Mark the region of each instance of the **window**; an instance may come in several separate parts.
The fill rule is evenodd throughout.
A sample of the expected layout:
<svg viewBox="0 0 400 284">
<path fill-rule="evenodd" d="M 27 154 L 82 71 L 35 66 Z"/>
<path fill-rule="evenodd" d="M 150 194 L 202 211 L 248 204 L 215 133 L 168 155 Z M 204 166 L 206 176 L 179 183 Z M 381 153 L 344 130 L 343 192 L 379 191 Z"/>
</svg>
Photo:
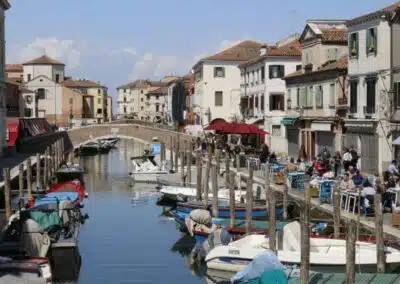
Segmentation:
<svg viewBox="0 0 400 284">
<path fill-rule="evenodd" d="M 46 99 L 45 93 L 45 89 L 41 88 L 40 87 L 37 91 L 38 99 L 44 99 L 42 100 Z"/>
<path fill-rule="evenodd" d="M 156 100 L 159 100 L 159 95 L 156 95 Z"/>
<path fill-rule="evenodd" d="M 334 106 L 335 105 L 336 97 L 336 84 L 332 83 L 331 85 L 330 83 L 330 97 L 329 102 L 330 100 L 330 106 Z"/>
<path fill-rule="evenodd" d="M 215 94 L 215 106 L 223 106 L 223 92 L 221 91 L 216 91 Z"/>
<path fill-rule="evenodd" d="M 143 90 L 139 91 L 142 93 L 140 94 L 143 94 Z"/>
<path fill-rule="evenodd" d="M 301 71 L 302 69 L 302 65 L 300 64 L 298 65 L 296 65 L 296 71 Z"/>
<path fill-rule="evenodd" d="M 260 104 L 262 104 L 260 106 L 262 111 L 264 111 L 264 105 L 265 103 L 264 94 L 261 95 L 261 100 Z"/>
<path fill-rule="evenodd" d="M 97 109 L 97 114 L 102 114 L 102 109 L 100 108 Z"/>
<path fill-rule="evenodd" d="M 270 111 L 278 110 L 283 111 L 284 111 L 284 95 L 270 95 L 270 107 L 269 105 Z"/>
<path fill-rule="evenodd" d="M 316 107 L 318 108 L 322 108 L 323 106 L 323 87 L 324 86 L 320 85 L 316 88 L 315 101 L 316 99 Z"/>
<path fill-rule="evenodd" d="M 31 74 L 28 74 L 27 77 L 27 81 L 31 81 Z"/>
<path fill-rule="evenodd" d="M 100 96 L 101 92 L 101 89 L 97 89 L 97 92 Z"/>
<path fill-rule="evenodd" d="M 374 114 L 375 112 L 375 106 L 376 100 L 375 102 L 376 94 L 376 78 L 366 78 L 366 86 L 367 92 L 366 97 L 367 95 L 366 101 L 366 105 L 364 113 L 367 114 Z"/>
<path fill-rule="evenodd" d="M 98 98 L 98 104 L 101 104 L 101 98 Z"/>
<path fill-rule="evenodd" d="M 366 40 L 366 53 L 367 55 L 371 54 L 375 54 L 376 56 L 377 50 L 377 29 L 375 26 L 374 28 L 370 28 L 366 31 L 367 35 Z"/>
<path fill-rule="evenodd" d="M 351 35 L 350 33 L 349 45 L 350 57 L 358 58 L 358 52 L 359 46 L 358 37 L 358 33 L 352 33 Z"/>
<path fill-rule="evenodd" d="M 311 107 L 313 106 L 312 95 L 312 90 L 313 90 L 312 86 L 307 88 L 308 87 L 299 88 L 298 91 L 298 100 L 299 98 L 298 105 L 300 107 Z"/>
<path fill-rule="evenodd" d="M 214 67 L 214 77 L 225 77 L 225 68 L 223 67 Z"/>
<path fill-rule="evenodd" d="M 127 100 L 126 97 L 124 97 L 123 101 L 125 104 Z"/>
<path fill-rule="evenodd" d="M 284 77 L 284 65 L 270 65 L 269 68 L 269 78 L 272 79 L 276 78 L 280 78 Z"/>
<path fill-rule="evenodd" d="M 142 97 L 140 101 L 143 102 L 144 100 Z"/>
<path fill-rule="evenodd" d="M 123 109 L 123 113 L 126 114 L 126 106 L 124 106 Z"/>
<path fill-rule="evenodd" d="M 357 109 L 358 107 L 357 103 L 358 99 L 358 81 L 354 80 L 351 80 L 350 83 L 350 113 L 357 113 Z"/>
<path fill-rule="evenodd" d="M 123 89 L 123 92 L 126 93 L 126 89 Z"/>
<path fill-rule="evenodd" d="M 306 107 L 313 107 L 313 86 L 311 86 L 307 88 L 307 94 Z"/>
<path fill-rule="evenodd" d="M 279 125 L 272 125 L 272 136 L 276 136 L 280 137 L 281 135 L 281 126 Z"/>
<path fill-rule="evenodd" d="M 69 100 L 69 104 L 72 105 L 73 103 L 73 98 L 70 98 Z"/>
<path fill-rule="evenodd" d="M 393 88 L 394 92 L 393 101 L 393 107 L 396 109 L 400 109 L 400 82 L 395 82 Z"/>
<path fill-rule="evenodd" d="M 61 75 L 57 74 L 55 76 L 55 82 L 58 83 L 60 82 L 60 76 Z"/>
<path fill-rule="evenodd" d="M 32 96 L 30 95 L 26 95 L 25 98 L 26 103 L 28 104 L 32 103 Z"/>
<path fill-rule="evenodd" d="M 264 83 L 265 79 L 265 67 L 263 67 L 265 66 L 261 67 L 261 82 Z"/>
<path fill-rule="evenodd" d="M 159 113 L 159 106 L 160 108 L 159 104 L 156 104 L 155 108 L 157 113 L 158 111 Z"/>
<path fill-rule="evenodd" d="M 24 116 L 27 117 L 32 117 L 32 109 L 28 108 L 25 108 L 24 111 Z"/>
</svg>

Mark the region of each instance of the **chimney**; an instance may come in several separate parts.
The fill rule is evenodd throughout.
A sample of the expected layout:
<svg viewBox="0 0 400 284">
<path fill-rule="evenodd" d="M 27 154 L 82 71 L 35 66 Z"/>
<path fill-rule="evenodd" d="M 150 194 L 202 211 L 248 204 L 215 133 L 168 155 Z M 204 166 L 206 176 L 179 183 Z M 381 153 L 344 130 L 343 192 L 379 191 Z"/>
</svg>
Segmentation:
<svg viewBox="0 0 400 284">
<path fill-rule="evenodd" d="M 260 49 L 260 55 L 262 56 L 267 55 L 267 45 L 262 45 Z"/>
</svg>

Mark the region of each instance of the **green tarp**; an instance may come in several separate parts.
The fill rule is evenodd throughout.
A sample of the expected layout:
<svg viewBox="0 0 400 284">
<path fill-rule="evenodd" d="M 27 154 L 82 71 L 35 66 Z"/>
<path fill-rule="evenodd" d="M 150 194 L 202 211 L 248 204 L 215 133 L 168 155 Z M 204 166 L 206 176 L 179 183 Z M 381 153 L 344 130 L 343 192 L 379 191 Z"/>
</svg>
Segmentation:
<svg viewBox="0 0 400 284">
<path fill-rule="evenodd" d="M 39 224 L 41 228 L 45 231 L 49 228 L 55 225 L 61 225 L 61 222 L 58 211 L 54 211 L 47 213 L 48 212 L 36 211 L 32 211 L 34 212 L 30 212 L 31 219 L 32 219 Z"/>
</svg>

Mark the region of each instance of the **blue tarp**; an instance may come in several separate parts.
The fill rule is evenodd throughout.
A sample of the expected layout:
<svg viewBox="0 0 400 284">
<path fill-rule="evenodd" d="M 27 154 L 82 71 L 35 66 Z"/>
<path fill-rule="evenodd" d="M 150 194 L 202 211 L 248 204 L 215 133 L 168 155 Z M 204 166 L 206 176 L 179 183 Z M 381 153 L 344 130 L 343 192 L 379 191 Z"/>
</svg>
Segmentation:
<svg viewBox="0 0 400 284">
<path fill-rule="evenodd" d="M 152 144 L 152 154 L 155 155 L 159 155 L 161 152 L 161 145 L 158 143 L 154 144 Z"/>
<path fill-rule="evenodd" d="M 273 252 L 269 250 L 265 250 L 265 251 L 256 256 L 250 264 L 244 269 L 236 274 L 231 280 L 234 283 L 252 283 L 256 284 L 277 283 L 281 284 L 287 283 L 287 279 L 285 272 L 285 268 L 280 262 L 277 256 Z M 269 283 L 264 281 L 269 278 Z M 275 280 L 271 282 L 272 278 Z M 286 282 L 282 282 L 284 279 Z"/>
</svg>

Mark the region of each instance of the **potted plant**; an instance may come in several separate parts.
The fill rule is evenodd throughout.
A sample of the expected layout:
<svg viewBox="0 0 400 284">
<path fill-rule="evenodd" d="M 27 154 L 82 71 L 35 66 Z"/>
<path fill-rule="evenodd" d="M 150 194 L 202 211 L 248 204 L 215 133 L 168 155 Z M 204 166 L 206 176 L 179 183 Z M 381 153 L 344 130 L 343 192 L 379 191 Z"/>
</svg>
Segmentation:
<svg viewBox="0 0 400 284">
<path fill-rule="evenodd" d="M 357 51 L 354 47 L 351 51 L 351 55 L 353 56 L 357 55 Z"/>
<path fill-rule="evenodd" d="M 375 46 L 372 44 L 371 44 L 368 49 L 369 52 L 374 52 L 375 50 Z"/>
</svg>

